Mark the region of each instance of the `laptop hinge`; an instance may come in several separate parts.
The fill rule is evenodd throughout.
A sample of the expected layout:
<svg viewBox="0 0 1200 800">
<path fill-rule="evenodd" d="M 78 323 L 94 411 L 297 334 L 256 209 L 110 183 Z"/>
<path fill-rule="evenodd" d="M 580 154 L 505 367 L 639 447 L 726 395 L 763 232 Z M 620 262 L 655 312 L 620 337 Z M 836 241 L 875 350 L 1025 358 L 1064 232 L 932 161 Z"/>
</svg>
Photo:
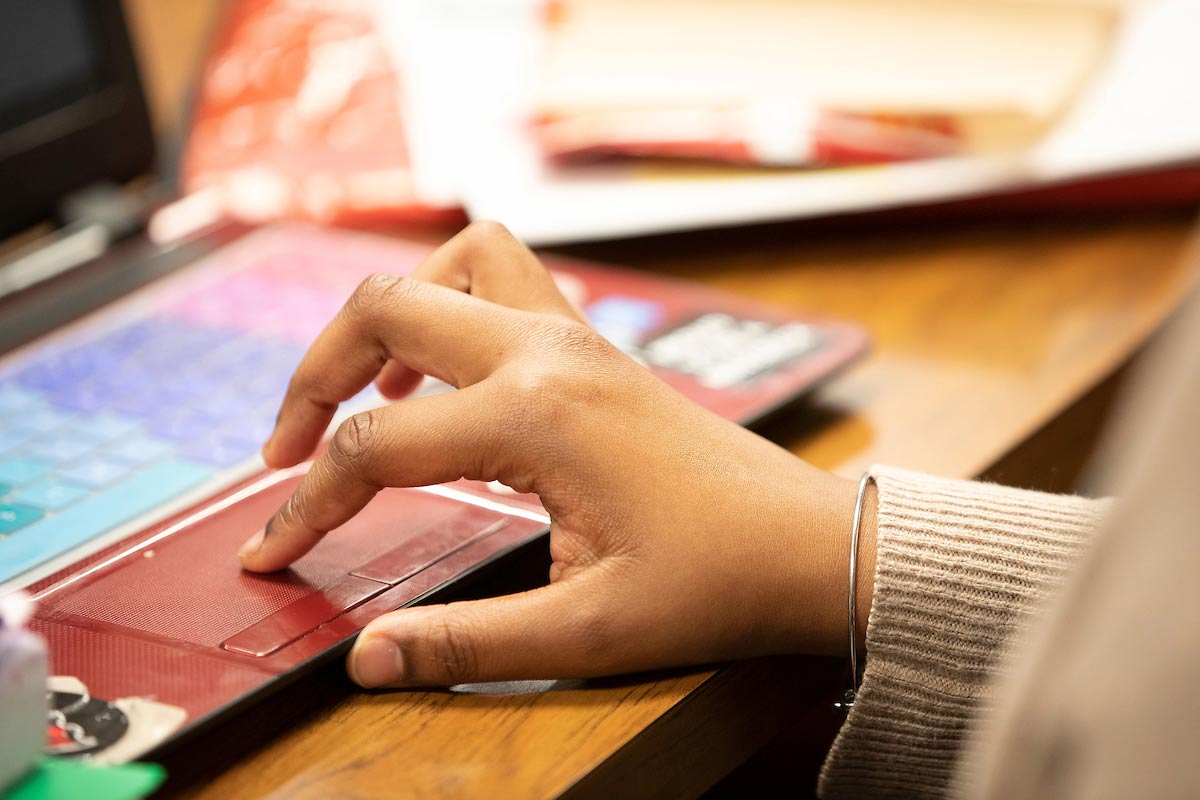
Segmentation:
<svg viewBox="0 0 1200 800">
<path fill-rule="evenodd" d="M 151 205 L 145 192 L 108 183 L 91 186 L 65 197 L 60 207 L 59 215 L 64 224 L 53 232 L 18 249 L 0 263 L 0 299 L 65 273 L 102 255 L 112 243 L 141 231 L 146 223 Z"/>
</svg>

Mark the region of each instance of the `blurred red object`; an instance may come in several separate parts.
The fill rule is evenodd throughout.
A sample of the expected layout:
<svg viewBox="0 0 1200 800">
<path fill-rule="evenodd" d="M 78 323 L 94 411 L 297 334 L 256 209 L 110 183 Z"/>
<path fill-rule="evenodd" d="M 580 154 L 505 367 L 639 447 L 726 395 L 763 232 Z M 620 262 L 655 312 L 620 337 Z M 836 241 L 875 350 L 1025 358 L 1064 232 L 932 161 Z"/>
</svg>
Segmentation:
<svg viewBox="0 0 1200 800">
<path fill-rule="evenodd" d="M 400 101 L 400 82 L 375 23 L 373 0 L 234 0 L 226 4 L 225 16 L 204 66 L 182 166 L 183 192 L 210 194 L 224 213 L 251 222 L 290 219 L 349 225 L 386 221 L 438 221 L 463 217 L 459 209 L 433 207 L 422 202 L 413 188 Z"/>
<path fill-rule="evenodd" d="M 569 112 L 544 112 L 536 117 L 530 129 L 544 157 L 562 164 L 613 156 L 640 156 L 695 159 L 781 166 L 839 166 L 903 161 L 957 155 L 963 148 L 963 138 L 953 117 L 945 114 L 863 113 L 799 107 L 728 107 L 606 109 Z"/>
</svg>

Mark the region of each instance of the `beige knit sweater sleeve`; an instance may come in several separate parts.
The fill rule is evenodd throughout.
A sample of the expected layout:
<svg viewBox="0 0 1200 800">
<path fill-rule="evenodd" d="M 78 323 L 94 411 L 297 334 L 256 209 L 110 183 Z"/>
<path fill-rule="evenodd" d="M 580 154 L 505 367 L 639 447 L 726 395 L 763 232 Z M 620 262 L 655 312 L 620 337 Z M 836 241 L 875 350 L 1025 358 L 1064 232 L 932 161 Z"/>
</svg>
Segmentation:
<svg viewBox="0 0 1200 800">
<path fill-rule="evenodd" d="M 1012 631 L 1025 626 L 1059 582 L 1099 522 L 1109 502 L 1019 490 L 986 483 L 943 479 L 887 467 L 874 467 L 878 490 L 878 533 L 874 598 L 867 628 L 865 672 L 858 698 L 824 765 L 818 790 L 822 798 L 939 797 L 946 794 L 971 719 L 989 699 L 989 688 L 1002 661 L 999 654 Z"/>
</svg>

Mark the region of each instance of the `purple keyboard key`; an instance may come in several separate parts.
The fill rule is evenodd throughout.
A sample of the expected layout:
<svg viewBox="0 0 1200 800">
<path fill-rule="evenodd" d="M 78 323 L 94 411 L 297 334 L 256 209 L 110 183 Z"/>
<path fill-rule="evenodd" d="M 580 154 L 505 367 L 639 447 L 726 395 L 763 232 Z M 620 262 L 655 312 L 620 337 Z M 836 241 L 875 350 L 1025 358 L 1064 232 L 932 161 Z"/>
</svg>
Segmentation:
<svg viewBox="0 0 1200 800">
<path fill-rule="evenodd" d="M 147 424 L 148 429 L 153 433 L 163 438 L 178 442 L 190 441 L 210 434 L 220 424 L 220 420 L 211 414 L 200 411 L 183 409 L 165 409 L 156 417 L 151 419 Z"/>
<path fill-rule="evenodd" d="M 181 457 L 216 467 L 230 467 L 245 461 L 257 453 L 260 445 L 240 439 L 208 436 L 185 444 L 178 451 Z"/>
<path fill-rule="evenodd" d="M 161 459 L 173 450 L 173 446 L 168 442 L 148 436 L 142 435 L 131 437 L 106 446 L 103 450 L 104 456 L 111 459 L 136 465 L 143 465 Z"/>
<path fill-rule="evenodd" d="M 134 418 L 122 416 L 108 412 L 104 412 L 95 416 L 79 418 L 69 426 L 69 430 L 82 432 L 93 437 L 100 442 L 108 442 L 123 437 L 132 435 L 142 430 L 142 425 Z"/>
<path fill-rule="evenodd" d="M 99 387 L 92 384 L 81 384 L 59 386 L 47 392 L 47 397 L 54 406 L 61 410 L 71 412 L 93 413 L 108 407 L 111 401 L 112 392 L 106 387 Z"/>
</svg>

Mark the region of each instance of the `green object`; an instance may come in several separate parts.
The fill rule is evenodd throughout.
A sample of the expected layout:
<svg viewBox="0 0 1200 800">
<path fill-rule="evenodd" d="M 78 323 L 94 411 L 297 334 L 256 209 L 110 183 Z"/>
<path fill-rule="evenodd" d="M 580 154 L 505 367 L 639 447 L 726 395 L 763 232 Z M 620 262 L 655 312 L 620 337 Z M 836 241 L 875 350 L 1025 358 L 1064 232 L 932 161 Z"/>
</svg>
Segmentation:
<svg viewBox="0 0 1200 800">
<path fill-rule="evenodd" d="M 114 766 L 98 766 L 72 759 L 43 757 L 29 775 L 11 787 L 3 795 L 4 800 L 65 800 L 77 798 L 92 800 L 133 800 L 147 796 L 162 783 L 167 775 L 161 765 L 136 763 Z"/>
</svg>

